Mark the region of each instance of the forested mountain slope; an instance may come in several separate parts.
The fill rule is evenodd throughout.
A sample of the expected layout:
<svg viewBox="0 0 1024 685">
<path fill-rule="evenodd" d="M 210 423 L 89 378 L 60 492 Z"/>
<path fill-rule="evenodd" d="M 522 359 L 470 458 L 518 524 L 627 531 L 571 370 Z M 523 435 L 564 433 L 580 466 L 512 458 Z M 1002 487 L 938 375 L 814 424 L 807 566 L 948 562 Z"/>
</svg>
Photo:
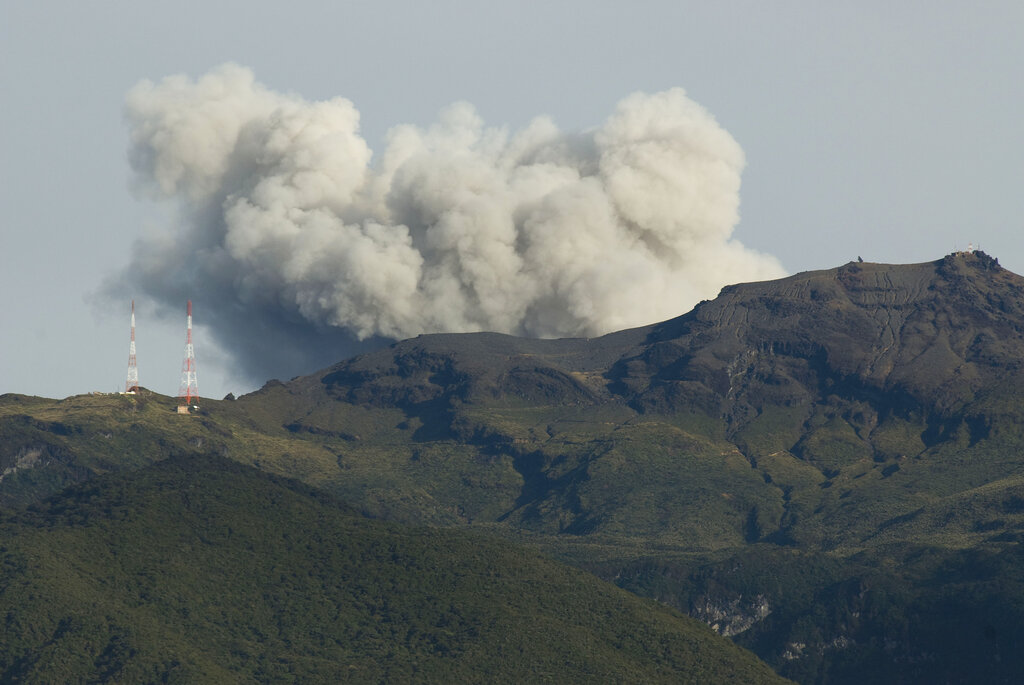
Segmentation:
<svg viewBox="0 0 1024 685">
<path fill-rule="evenodd" d="M 593 339 L 527 340 L 489 333 L 421 336 L 286 383 L 275 381 L 237 401 L 205 402 L 199 416 L 179 417 L 166 397 L 80 397 L 57 402 L 7 395 L 0 402 L 0 467 L 10 470 L 0 483 L 0 498 L 16 506 L 107 469 L 136 468 L 178 450 L 201 448 L 321 487 L 373 516 L 436 526 L 470 526 L 539 544 L 549 553 L 698 616 L 801 682 L 857 682 L 860 676 L 919 683 L 946 672 L 954 682 L 1000 682 L 1021 668 L 1015 625 L 1024 624 L 1016 559 L 1024 527 L 1024 370 L 1024 279 L 975 251 L 913 266 L 857 263 L 774 281 L 733 286 L 676 320 Z"/>
<path fill-rule="evenodd" d="M 497 682 L 783 682 L 765 665 L 695 621 L 523 548 L 464 532 L 408 527 L 366 519 L 319 491 L 213 456 L 176 456 L 135 471 L 91 480 L 0 522 L 0 598 L 5 624 L 0 646 L 0 680 L 7 682 Z"/>
</svg>

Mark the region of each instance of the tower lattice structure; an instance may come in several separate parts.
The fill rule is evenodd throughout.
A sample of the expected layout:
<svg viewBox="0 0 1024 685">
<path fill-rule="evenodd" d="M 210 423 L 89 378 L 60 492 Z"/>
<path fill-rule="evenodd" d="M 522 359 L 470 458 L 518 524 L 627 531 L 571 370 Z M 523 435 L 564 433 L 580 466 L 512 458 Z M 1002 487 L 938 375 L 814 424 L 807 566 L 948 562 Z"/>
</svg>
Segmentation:
<svg viewBox="0 0 1024 685">
<path fill-rule="evenodd" d="M 181 407 L 188 407 L 196 404 L 199 398 L 197 383 L 196 366 L 192 336 L 192 303 L 190 299 L 187 304 L 187 325 L 185 355 L 182 367 L 182 375 L 178 395 Z"/>
<path fill-rule="evenodd" d="M 128 366 L 126 384 L 126 393 L 131 393 L 136 392 L 139 388 L 138 372 L 136 354 L 135 322 L 134 303 L 134 299 L 131 302 L 131 313 L 130 324 L 131 328 L 130 343 Z"/>
</svg>

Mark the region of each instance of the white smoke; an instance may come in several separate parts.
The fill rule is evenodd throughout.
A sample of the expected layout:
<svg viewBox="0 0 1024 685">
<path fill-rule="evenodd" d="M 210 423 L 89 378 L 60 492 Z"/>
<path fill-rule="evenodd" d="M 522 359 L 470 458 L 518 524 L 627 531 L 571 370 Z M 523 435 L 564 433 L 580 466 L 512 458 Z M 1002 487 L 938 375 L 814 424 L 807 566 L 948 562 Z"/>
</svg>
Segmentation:
<svg viewBox="0 0 1024 685">
<path fill-rule="evenodd" d="M 542 116 L 517 133 L 486 127 L 469 103 L 448 106 L 429 129 L 405 124 L 390 130 L 384 150 L 376 159 L 359 132 L 359 113 L 347 99 L 312 102 L 268 90 L 246 69 L 229 63 L 194 81 L 182 75 L 136 85 L 127 95 L 125 112 L 130 131 L 129 157 L 139 189 L 179 201 L 186 228 L 181 235 L 142 238 L 127 277 L 159 300 L 179 300 L 184 282 L 221 312 L 236 311 L 236 321 L 261 317 L 266 330 L 286 319 L 290 328 L 338 327 L 360 340 L 373 336 L 403 338 L 426 332 L 498 331 L 527 336 L 589 336 L 675 317 L 729 283 L 780 277 L 785 272 L 774 258 L 751 251 L 730 237 L 738 218 L 742 149 L 708 112 L 678 89 L 626 97 L 603 126 L 569 135 Z M 217 331 L 234 350 L 232 334 Z"/>
</svg>

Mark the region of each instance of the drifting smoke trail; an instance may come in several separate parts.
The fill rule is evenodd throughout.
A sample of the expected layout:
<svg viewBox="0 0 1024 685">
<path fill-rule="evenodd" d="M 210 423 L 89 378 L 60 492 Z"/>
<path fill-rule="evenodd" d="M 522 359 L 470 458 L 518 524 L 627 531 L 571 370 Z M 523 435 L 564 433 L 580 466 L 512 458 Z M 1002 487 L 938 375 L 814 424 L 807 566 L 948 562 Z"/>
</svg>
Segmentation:
<svg viewBox="0 0 1024 685">
<path fill-rule="evenodd" d="M 601 127 L 579 134 L 562 133 L 543 116 L 515 134 L 485 126 L 469 103 L 452 104 L 427 130 L 405 124 L 390 131 L 384 151 L 371 165 L 371 151 L 359 132 L 359 113 L 346 99 L 313 102 L 267 90 L 246 68 L 225 64 L 194 82 L 182 75 L 136 85 L 126 97 L 126 115 L 131 137 L 129 156 L 139 188 L 179 202 L 187 228 L 181 235 L 145 238 L 136 244 L 134 261 L 124 277 L 159 301 L 177 303 L 187 291 L 231 324 L 215 331 L 243 368 L 257 377 L 279 371 L 286 353 L 303 372 L 351 352 L 344 340 L 407 337 L 426 332 L 498 331 L 529 336 L 590 336 L 677 316 L 729 283 L 778 277 L 785 273 L 775 259 L 746 249 L 730 237 L 738 217 L 742 149 L 712 116 L 678 89 L 626 97 Z M 316 337 L 329 348 L 314 354 Z"/>
</svg>

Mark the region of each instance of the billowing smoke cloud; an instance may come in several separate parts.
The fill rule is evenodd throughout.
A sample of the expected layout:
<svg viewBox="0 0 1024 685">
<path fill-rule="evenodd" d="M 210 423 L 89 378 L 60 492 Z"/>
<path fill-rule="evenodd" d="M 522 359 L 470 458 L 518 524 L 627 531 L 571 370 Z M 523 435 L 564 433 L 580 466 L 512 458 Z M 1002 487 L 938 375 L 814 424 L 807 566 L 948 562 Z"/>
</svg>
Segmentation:
<svg viewBox="0 0 1024 685">
<path fill-rule="evenodd" d="M 784 273 L 776 259 L 753 252 L 730 238 L 738 217 L 742 149 L 711 115 L 678 89 L 626 97 L 601 127 L 581 133 L 564 133 L 543 116 L 516 133 L 486 127 L 470 104 L 452 104 L 428 129 L 405 124 L 389 131 L 384 151 L 375 157 L 359 132 L 359 113 L 347 99 L 312 102 L 266 89 L 246 68 L 225 64 L 195 81 L 182 76 L 137 84 L 127 96 L 125 112 L 130 131 L 129 159 L 140 191 L 179 202 L 184 229 L 139 240 L 126 279 L 158 301 L 178 305 L 189 295 L 217 317 L 216 335 L 244 370 L 256 378 L 301 371 L 339 360 L 361 346 L 353 343 L 434 332 L 495 331 L 539 337 L 590 336 L 677 316 L 729 283 L 778 277 Z"/>
</svg>

